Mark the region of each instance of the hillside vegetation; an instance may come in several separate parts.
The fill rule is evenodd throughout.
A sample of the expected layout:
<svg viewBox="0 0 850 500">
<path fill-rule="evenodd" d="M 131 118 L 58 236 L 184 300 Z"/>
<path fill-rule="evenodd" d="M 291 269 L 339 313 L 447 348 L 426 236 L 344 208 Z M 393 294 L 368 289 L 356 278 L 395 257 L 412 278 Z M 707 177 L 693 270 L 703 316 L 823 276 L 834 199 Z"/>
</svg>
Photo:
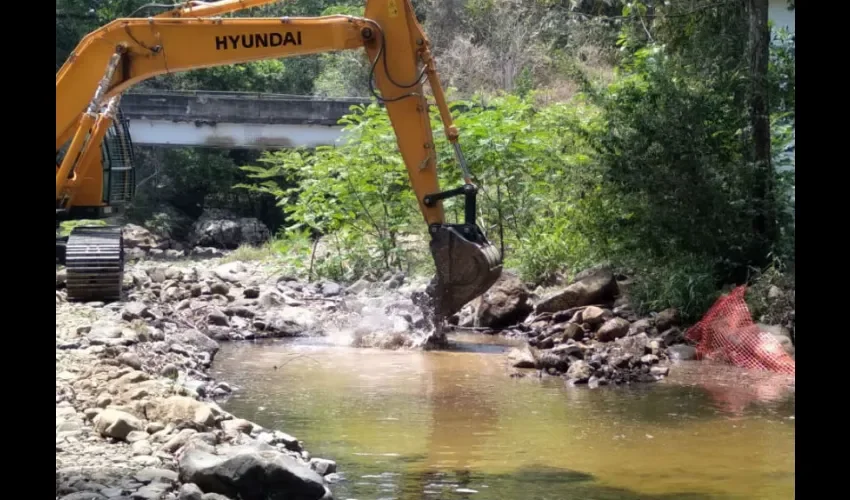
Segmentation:
<svg viewBox="0 0 850 500">
<path fill-rule="evenodd" d="M 466 158 L 481 189 L 479 222 L 495 244 L 503 246 L 507 263 L 528 281 L 547 285 L 594 264 L 610 263 L 637 277 L 634 296 L 646 310 L 677 306 L 691 319 L 703 313 L 724 286 L 753 280 L 764 273 L 785 278 L 794 261 L 794 204 L 795 57 L 793 37 L 778 29 L 760 30 L 767 1 L 626 2 L 618 0 L 417 0 L 413 5 L 431 40 L 443 83 L 448 89 Z M 354 138 L 340 148 L 255 152 L 193 149 L 140 151 L 139 194 L 132 216 L 164 227 L 197 217 L 204 208 L 218 207 L 261 218 L 278 233 L 271 247 L 292 270 L 345 281 L 392 271 L 430 272 L 425 231 L 386 113 L 376 104 L 356 108 L 343 120 Z M 153 79 L 141 86 L 162 89 L 238 90 L 324 96 L 368 96 L 368 62 L 361 52 L 344 52 L 200 70 Z M 57 69 L 83 34 L 114 18 L 134 13 L 144 2 L 133 0 L 84 1 L 57 0 Z M 256 16 L 362 14 L 363 2 L 294 0 L 238 14 Z M 461 179 L 437 117 L 432 109 L 443 186 L 457 185 Z M 311 260 L 316 238 L 321 238 L 322 259 Z M 457 218 L 459 199 L 446 204 L 451 218 Z"/>
</svg>

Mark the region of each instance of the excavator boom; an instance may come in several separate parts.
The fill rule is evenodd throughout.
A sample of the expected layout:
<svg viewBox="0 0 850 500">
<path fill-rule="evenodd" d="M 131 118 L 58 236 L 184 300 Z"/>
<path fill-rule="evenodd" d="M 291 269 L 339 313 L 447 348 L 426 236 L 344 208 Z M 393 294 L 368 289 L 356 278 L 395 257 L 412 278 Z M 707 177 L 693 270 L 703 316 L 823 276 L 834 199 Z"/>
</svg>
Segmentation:
<svg viewBox="0 0 850 500">
<path fill-rule="evenodd" d="M 477 192 L 458 144 L 458 129 L 454 127 L 426 37 L 414 15 L 410 0 L 367 0 L 364 17 L 328 16 L 309 18 L 229 18 L 207 17 L 271 3 L 267 0 L 226 0 L 218 3 L 190 2 L 151 18 L 120 18 L 85 36 L 56 75 L 56 149 L 71 143 L 61 164 L 57 163 L 57 210 L 75 201 L 74 192 L 87 180 L 77 173 L 93 171 L 87 163 L 98 157 L 90 152 L 99 145 L 104 133 L 92 134 L 108 107 L 113 116 L 115 99 L 130 86 L 161 74 L 268 59 L 363 48 L 369 57 L 374 81 L 389 115 L 412 186 L 432 238 L 430 246 L 437 270 L 433 288 L 437 317 L 446 317 L 458 311 L 462 306 L 487 290 L 501 274 L 501 257 L 475 222 L 475 197 Z M 464 185 L 441 193 L 439 188 L 435 149 L 423 84 L 428 79 L 449 141 L 453 145 L 458 163 L 463 172 Z M 441 201 L 452 196 L 464 196 L 466 206 L 464 222 L 447 224 Z"/>
</svg>

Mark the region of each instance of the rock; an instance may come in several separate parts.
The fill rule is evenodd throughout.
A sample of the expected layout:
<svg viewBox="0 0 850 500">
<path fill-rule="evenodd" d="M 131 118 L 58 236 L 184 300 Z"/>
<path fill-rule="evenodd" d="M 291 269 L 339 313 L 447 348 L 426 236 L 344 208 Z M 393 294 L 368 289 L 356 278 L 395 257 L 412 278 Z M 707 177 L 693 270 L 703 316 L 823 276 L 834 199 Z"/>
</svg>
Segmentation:
<svg viewBox="0 0 850 500">
<path fill-rule="evenodd" d="M 531 347 L 526 345 L 520 348 L 514 348 L 510 350 L 507 356 L 509 361 L 514 368 L 535 368 L 537 365 L 537 358 L 535 350 Z"/>
<path fill-rule="evenodd" d="M 584 330 L 577 324 L 573 323 L 569 323 L 565 325 L 562 336 L 563 340 L 572 339 L 578 341 L 582 340 L 584 338 L 585 334 Z"/>
<path fill-rule="evenodd" d="M 107 500 L 107 497 L 99 493 L 91 491 L 79 491 L 60 497 L 56 496 L 62 500 Z"/>
<path fill-rule="evenodd" d="M 692 346 L 684 344 L 680 344 L 678 345 L 674 345 L 667 348 L 667 354 L 670 359 L 676 361 L 687 361 L 696 359 L 696 349 Z"/>
<path fill-rule="evenodd" d="M 657 377 L 666 376 L 669 372 L 669 367 L 665 366 L 652 366 L 650 369 L 650 374 Z"/>
<path fill-rule="evenodd" d="M 56 271 L 56 288 L 59 289 L 65 286 L 67 281 L 67 270 L 64 268 Z"/>
<path fill-rule="evenodd" d="M 634 335 L 648 331 L 652 327 L 651 320 L 644 318 L 631 323 L 629 330 L 628 335 Z"/>
<path fill-rule="evenodd" d="M 540 301 L 535 308 L 536 313 L 552 312 L 553 313 L 574 307 L 608 302 L 613 301 L 619 291 L 614 275 L 609 269 L 600 269 L 573 283 L 560 292 L 554 294 Z"/>
<path fill-rule="evenodd" d="M 155 482 L 168 483 L 172 483 L 176 482 L 178 478 L 178 474 L 174 471 L 166 469 L 156 468 L 145 468 L 138 471 L 134 474 L 134 478 L 138 481 L 145 484 Z"/>
<path fill-rule="evenodd" d="M 202 500 L 231 500 L 229 497 L 215 493 L 207 493 L 202 496 Z"/>
<path fill-rule="evenodd" d="M 475 327 L 502 328 L 521 322 L 534 310 L 529 303 L 529 291 L 517 276 L 508 272 L 504 272 L 494 285 L 480 297 L 476 299 L 474 323 Z"/>
<path fill-rule="evenodd" d="M 361 278 L 347 288 L 347 292 L 352 294 L 356 294 L 361 292 L 367 289 L 372 284 L 364 278 Z"/>
<path fill-rule="evenodd" d="M 228 317 L 225 313 L 217 309 L 213 309 L 207 316 L 208 323 L 212 325 L 223 326 L 227 327 L 231 325 L 230 324 Z"/>
<path fill-rule="evenodd" d="M 161 500 L 166 491 L 170 489 L 170 485 L 162 483 L 152 483 L 144 486 L 135 492 L 131 494 L 131 500 Z"/>
<path fill-rule="evenodd" d="M 142 302 L 134 301 L 126 304 L 122 310 L 122 318 L 127 321 L 143 318 L 149 316 L 149 309 L 147 305 Z"/>
<path fill-rule="evenodd" d="M 198 220 L 193 224 L 190 232 L 189 241 L 191 246 L 201 246 L 228 249 L 234 249 L 244 244 L 251 245 L 259 245 L 269 240 L 270 232 L 267 226 L 256 218 L 238 217 L 226 211 L 211 209 L 206 209 Z"/>
<path fill-rule="evenodd" d="M 181 486 L 178 495 L 178 500 L 202 500 L 203 494 L 202 490 L 194 483 L 186 483 Z"/>
<path fill-rule="evenodd" d="M 167 423 L 171 422 L 177 425 L 190 425 L 200 430 L 206 429 L 215 425 L 218 411 L 211 406 L 207 404 L 185 396 L 172 396 L 165 399 L 148 403 L 145 410 L 148 419 Z"/>
<path fill-rule="evenodd" d="M 222 494 L 232 498 L 239 498 L 243 500 L 265 500 L 271 498 L 284 498 L 295 500 L 318 500 L 332 496 L 317 473 L 281 452 L 273 451 L 258 451 L 250 447 L 235 447 L 227 452 L 224 456 L 214 455 L 196 448 L 189 449 L 180 458 L 178 463 L 180 480 L 197 484 L 203 491 Z M 266 492 L 275 492 L 273 497 Z"/>
<path fill-rule="evenodd" d="M 795 347 L 790 336 L 772 334 L 773 338 L 775 338 L 780 344 L 785 352 L 789 355 L 795 355 Z"/>
<path fill-rule="evenodd" d="M 178 434 L 172 437 L 160 447 L 160 450 L 168 453 L 173 453 L 186 444 L 191 436 L 197 433 L 196 429 L 186 428 L 178 432 Z"/>
<path fill-rule="evenodd" d="M 588 381 L 593 374 L 593 369 L 589 364 L 582 360 L 578 360 L 571 364 L 566 373 L 568 380 L 574 383 L 583 383 Z"/>
<path fill-rule="evenodd" d="M 226 432 L 237 432 L 251 435 L 250 434 L 254 428 L 254 424 L 247 420 L 243 419 L 236 418 L 236 419 L 225 420 L 221 422 L 221 428 Z"/>
<path fill-rule="evenodd" d="M 118 361 L 125 365 L 137 370 L 141 370 L 142 366 L 142 362 L 138 355 L 132 352 L 124 352 L 118 356 Z"/>
<path fill-rule="evenodd" d="M 658 329 L 658 331 L 663 332 L 674 326 L 679 326 L 681 321 L 679 311 L 674 308 L 668 308 L 658 313 L 655 319 L 655 324 Z"/>
<path fill-rule="evenodd" d="M 783 291 L 778 287 L 774 285 L 771 285 L 768 290 L 767 295 L 768 299 L 774 300 L 780 298 L 784 295 Z"/>
<path fill-rule="evenodd" d="M 597 335 L 598 340 L 605 342 L 609 342 L 626 336 L 629 330 L 630 324 L 627 320 L 617 317 L 618 318 L 613 318 L 605 322 L 598 330 Z"/>
<path fill-rule="evenodd" d="M 225 283 L 221 282 L 216 282 L 210 285 L 210 290 L 212 294 L 225 295 L 229 293 L 230 289 L 229 285 Z"/>
<path fill-rule="evenodd" d="M 163 242 L 162 238 L 158 237 L 143 227 L 133 224 L 125 224 L 122 228 L 122 234 L 123 244 L 125 248 L 138 248 L 146 251 L 157 247 Z"/>
<path fill-rule="evenodd" d="M 208 337 L 202 333 L 196 330 L 184 330 L 171 336 L 172 344 L 178 343 L 190 345 L 201 351 L 207 352 L 211 355 L 215 354 L 219 348 L 219 344 L 214 340 Z"/>
<path fill-rule="evenodd" d="M 757 325 L 762 332 L 766 332 L 778 337 L 781 336 L 791 339 L 791 333 L 789 329 L 781 325 L 769 325 L 762 323 L 757 323 Z"/>
<path fill-rule="evenodd" d="M 162 377 L 176 379 L 179 374 L 179 370 L 177 366 L 169 363 L 163 366 L 160 371 L 160 374 Z"/>
<path fill-rule="evenodd" d="M 131 449 L 134 456 L 147 455 L 153 455 L 153 450 L 151 445 L 148 440 L 141 440 L 141 441 L 132 442 Z"/>
<path fill-rule="evenodd" d="M 132 443 L 144 440 L 148 440 L 149 436 L 148 432 L 139 430 L 134 430 L 127 435 L 125 439 L 127 442 Z"/>
<path fill-rule="evenodd" d="M 260 293 L 260 289 L 254 286 L 252 286 L 244 289 L 243 294 L 244 297 L 248 299 L 255 299 L 259 297 Z"/>
<path fill-rule="evenodd" d="M 98 414 L 94 419 L 94 429 L 103 436 L 124 440 L 131 431 L 143 429 L 142 423 L 137 418 L 130 414 L 125 412 L 113 409 L 105 409 Z"/>
<path fill-rule="evenodd" d="M 321 287 L 321 292 L 323 296 L 330 297 L 339 295 L 342 291 L 342 287 L 338 284 L 333 282 L 324 282 Z"/>
<path fill-rule="evenodd" d="M 682 333 L 680 329 L 676 327 L 672 327 L 661 334 L 661 338 L 665 345 L 669 347 L 676 344 L 680 344 L 685 342 L 684 334 Z"/>
<path fill-rule="evenodd" d="M 612 317 L 611 311 L 594 306 L 590 306 L 581 311 L 581 321 L 588 324 L 592 327 L 596 327 L 604 323 L 604 322 Z"/>
<path fill-rule="evenodd" d="M 337 465 L 335 461 L 326 459 L 318 458 L 312 458 L 309 463 L 312 470 L 316 471 L 319 475 L 324 476 L 336 472 Z"/>
</svg>

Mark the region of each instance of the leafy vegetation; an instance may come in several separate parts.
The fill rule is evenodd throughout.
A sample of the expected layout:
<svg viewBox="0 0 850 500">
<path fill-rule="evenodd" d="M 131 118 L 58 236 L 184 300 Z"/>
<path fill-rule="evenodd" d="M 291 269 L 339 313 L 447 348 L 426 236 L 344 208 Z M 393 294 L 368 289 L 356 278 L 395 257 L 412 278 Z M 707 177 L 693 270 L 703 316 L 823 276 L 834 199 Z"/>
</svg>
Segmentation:
<svg viewBox="0 0 850 500">
<path fill-rule="evenodd" d="M 629 291 L 645 310 L 677 306 L 691 319 L 702 313 L 725 286 L 794 267 L 794 196 L 795 60 L 793 37 L 773 29 L 765 80 L 753 71 L 751 16 L 745 2 L 650 2 L 542 0 L 422 0 L 414 6 L 431 39 L 443 81 L 450 90 L 453 113 L 467 161 L 480 187 L 479 222 L 492 241 L 504 248 L 507 266 L 518 270 L 527 281 L 544 285 L 594 264 L 609 262 L 637 278 Z M 140 192 L 140 206 L 171 205 L 191 217 L 207 206 L 228 207 L 260 217 L 281 230 L 277 240 L 251 256 L 274 254 L 289 268 L 338 280 L 380 275 L 389 271 L 432 272 L 425 230 L 387 115 L 378 104 L 356 108 L 342 121 L 351 140 L 339 147 L 265 152 L 260 157 L 242 152 L 189 150 L 151 153 L 145 163 L 156 179 Z M 155 79 L 145 85 L 161 88 L 277 92 L 328 96 L 367 95 L 368 61 L 357 51 L 206 69 Z M 84 21 L 60 21 L 59 10 L 82 13 L 89 2 L 64 0 L 57 3 L 57 60 L 69 51 L 67 40 L 143 3 L 112 0 L 87 13 Z M 250 11 L 241 15 L 279 15 L 362 14 L 362 1 L 297 0 Z M 772 157 L 760 159 L 755 151 L 753 89 L 767 89 Z M 431 111 L 443 187 L 459 185 L 461 178 L 435 109 Z M 445 203 L 450 220 L 460 218 L 460 198 Z M 760 229 L 765 217 L 779 229 L 776 234 Z"/>
</svg>

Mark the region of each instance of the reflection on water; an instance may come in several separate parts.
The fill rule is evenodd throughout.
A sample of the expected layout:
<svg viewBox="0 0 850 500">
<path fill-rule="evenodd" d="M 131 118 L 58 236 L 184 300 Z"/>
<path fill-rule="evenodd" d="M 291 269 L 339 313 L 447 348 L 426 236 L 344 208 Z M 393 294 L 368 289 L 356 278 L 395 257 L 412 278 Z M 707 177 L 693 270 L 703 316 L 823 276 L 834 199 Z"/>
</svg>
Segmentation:
<svg viewBox="0 0 850 500">
<path fill-rule="evenodd" d="M 468 336 L 451 352 L 394 352 L 341 347 L 301 341 L 263 345 L 225 344 L 215 363 L 217 374 L 240 388 L 225 408 L 267 427 L 278 428 L 297 436 L 314 455 L 336 459 L 344 480 L 331 486 L 337 499 L 558 499 L 663 499 L 750 498 L 781 499 L 794 497 L 794 392 L 787 378 L 748 374 L 698 363 L 681 366 L 663 383 L 629 387 L 569 388 L 558 378 L 511 378 L 496 338 Z"/>
</svg>

